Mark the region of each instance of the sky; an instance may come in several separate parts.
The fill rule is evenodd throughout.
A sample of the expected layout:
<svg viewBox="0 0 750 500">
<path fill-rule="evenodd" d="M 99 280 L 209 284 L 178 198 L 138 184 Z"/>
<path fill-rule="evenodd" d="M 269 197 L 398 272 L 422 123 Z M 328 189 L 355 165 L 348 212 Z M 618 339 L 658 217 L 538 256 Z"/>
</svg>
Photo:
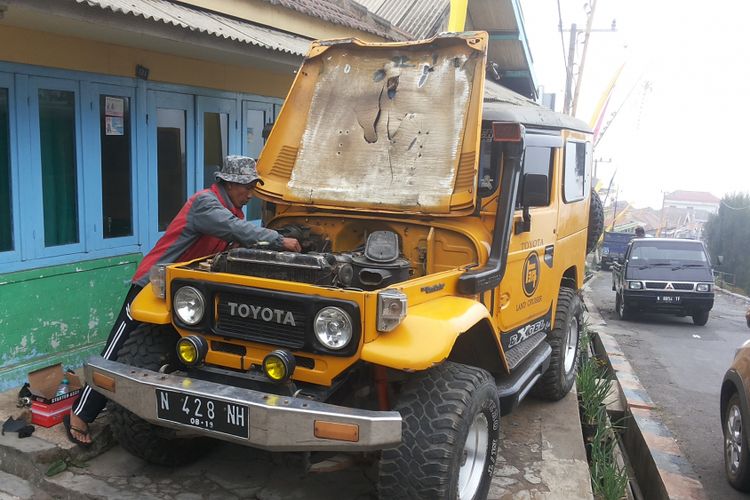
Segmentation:
<svg viewBox="0 0 750 500">
<path fill-rule="evenodd" d="M 744 146 L 750 141 L 750 40 L 750 1 L 744 0 L 596 0 L 593 29 L 608 29 L 616 19 L 616 31 L 591 33 L 576 116 L 589 123 L 596 105 L 619 67 L 624 65 L 605 115 L 611 122 L 594 151 L 598 175 L 606 186 L 614 174 L 614 185 L 619 187 L 619 199 L 628 201 L 636 207 L 661 208 L 663 194 L 678 190 L 708 191 L 717 196 L 739 191 L 750 192 L 750 156 Z M 565 72 L 557 0 L 520 0 L 537 82 L 546 92 L 557 93 L 557 111 L 561 110 L 565 84 Z M 576 23 L 579 30 L 585 30 L 587 6 L 585 0 L 559 0 L 564 28 Z M 580 63 L 584 37 L 582 33 L 578 38 L 576 61 Z M 563 32 L 565 55 L 568 49 L 569 32 Z"/>
</svg>

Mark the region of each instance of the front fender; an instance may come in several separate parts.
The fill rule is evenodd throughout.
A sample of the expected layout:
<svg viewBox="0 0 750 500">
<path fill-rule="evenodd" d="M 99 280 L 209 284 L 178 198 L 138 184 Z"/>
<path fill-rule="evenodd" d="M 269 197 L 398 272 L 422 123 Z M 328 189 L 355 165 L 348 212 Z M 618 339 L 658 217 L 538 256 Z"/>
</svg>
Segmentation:
<svg viewBox="0 0 750 500">
<path fill-rule="evenodd" d="M 165 300 L 160 298 L 155 295 L 152 289 L 152 285 L 149 283 L 138 294 L 131 304 L 130 309 L 130 314 L 133 319 L 142 323 L 159 324 L 167 324 L 171 323 L 170 311 Z"/>
<path fill-rule="evenodd" d="M 361 359 L 368 362 L 400 370 L 413 371 L 424 370 L 442 362 L 448 357 L 457 338 L 484 318 L 490 319 L 489 312 L 483 304 L 470 299 L 445 296 L 409 308 L 407 316 L 397 328 L 390 332 L 379 334 L 378 338 L 364 345 L 361 354 Z"/>
</svg>

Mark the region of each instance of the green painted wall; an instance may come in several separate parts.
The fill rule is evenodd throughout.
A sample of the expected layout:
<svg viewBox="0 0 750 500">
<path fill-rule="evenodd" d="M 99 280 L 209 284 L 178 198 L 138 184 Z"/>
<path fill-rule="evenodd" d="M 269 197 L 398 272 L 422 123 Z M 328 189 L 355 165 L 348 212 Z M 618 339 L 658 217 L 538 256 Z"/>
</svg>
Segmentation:
<svg viewBox="0 0 750 500">
<path fill-rule="evenodd" d="M 28 372 L 59 362 L 65 367 L 76 368 L 89 356 L 100 353 L 129 286 L 130 280 L 141 258 L 141 254 L 131 254 L 112 258 L 101 259 L 0 275 L 0 391 L 23 385 Z"/>
</svg>

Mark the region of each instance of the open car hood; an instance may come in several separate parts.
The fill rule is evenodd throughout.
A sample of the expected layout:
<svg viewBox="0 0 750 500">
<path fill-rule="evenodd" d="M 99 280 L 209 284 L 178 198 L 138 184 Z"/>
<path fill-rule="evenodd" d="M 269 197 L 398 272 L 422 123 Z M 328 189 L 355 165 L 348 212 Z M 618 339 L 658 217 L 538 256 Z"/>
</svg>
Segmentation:
<svg viewBox="0 0 750 500">
<path fill-rule="evenodd" d="M 420 42 L 370 44 L 354 39 L 314 42 L 297 75 L 258 162 L 258 171 L 265 182 L 255 189 L 261 198 L 275 202 L 352 210 L 457 215 L 469 214 L 474 208 L 487 38 L 483 31 L 443 35 Z"/>
</svg>

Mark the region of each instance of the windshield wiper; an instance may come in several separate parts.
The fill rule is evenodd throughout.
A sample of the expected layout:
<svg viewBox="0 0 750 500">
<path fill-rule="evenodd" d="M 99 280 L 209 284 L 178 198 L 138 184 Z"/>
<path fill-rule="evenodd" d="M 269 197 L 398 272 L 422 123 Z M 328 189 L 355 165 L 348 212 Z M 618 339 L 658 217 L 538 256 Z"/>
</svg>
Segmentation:
<svg viewBox="0 0 750 500">
<path fill-rule="evenodd" d="M 688 264 L 678 264 L 673 267 L 673 270 L 677 270 L 687 268 L 695 267 L 702 268 L 707 267 L 703 264 L 700 264 L 690 263 Z"/>
</svg>

